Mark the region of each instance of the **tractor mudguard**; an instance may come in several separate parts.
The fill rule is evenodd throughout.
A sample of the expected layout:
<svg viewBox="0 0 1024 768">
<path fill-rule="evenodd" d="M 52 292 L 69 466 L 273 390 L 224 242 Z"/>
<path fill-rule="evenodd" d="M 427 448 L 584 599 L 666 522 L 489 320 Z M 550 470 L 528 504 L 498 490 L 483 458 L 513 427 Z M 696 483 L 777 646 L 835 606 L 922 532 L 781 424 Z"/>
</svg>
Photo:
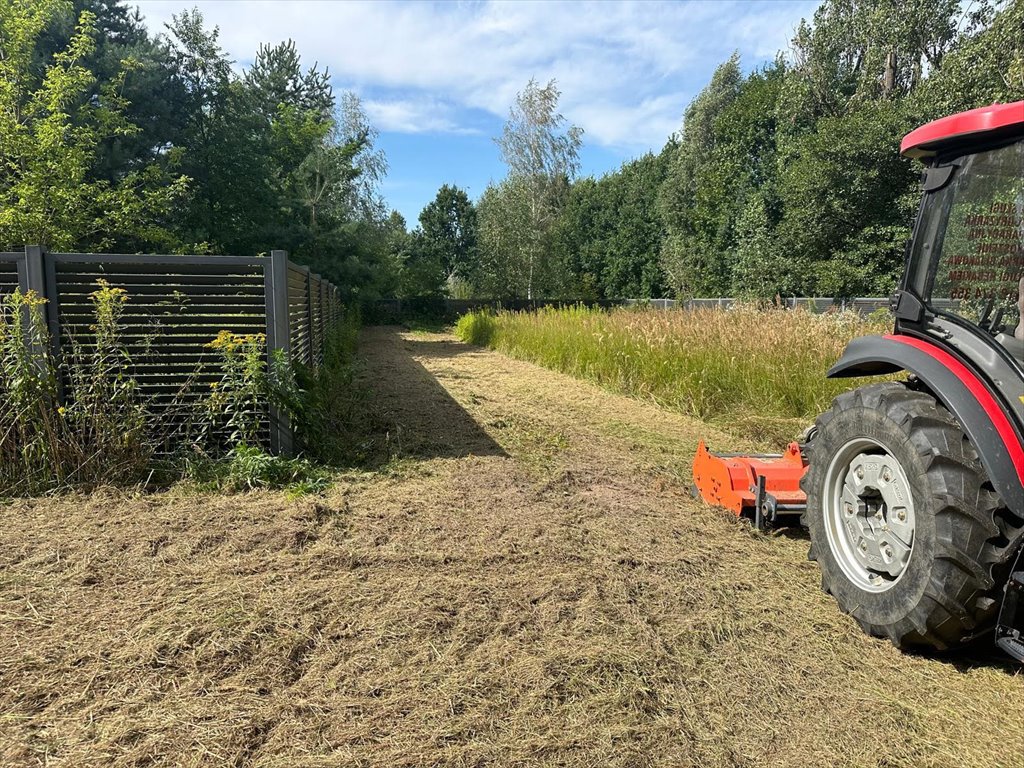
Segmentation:
<svg viewBox="0 0 1024 768">
<path fill-rule="evenodd" d="M 906 371 L 912 373 L 954 416 L 980 455 L 981 462 L 996 491 L 1010 509 L 1018 515 L 1024 516 L 1024 447 L 1006 411 L 976 374 L 946 351 L 931 343 L 909 336 L 863 336 L 850 342 L 841 358 L 828 372 L 828 377 L 835 378 L 882 375 Z"/>
</svg>

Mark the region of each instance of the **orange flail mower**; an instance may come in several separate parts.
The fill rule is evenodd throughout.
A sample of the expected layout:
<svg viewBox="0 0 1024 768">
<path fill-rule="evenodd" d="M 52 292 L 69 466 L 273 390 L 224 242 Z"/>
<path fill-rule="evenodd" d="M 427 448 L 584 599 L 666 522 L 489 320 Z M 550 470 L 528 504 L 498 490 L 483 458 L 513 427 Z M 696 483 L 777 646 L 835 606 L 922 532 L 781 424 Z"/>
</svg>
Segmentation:
<svg viewBox="0 0 1024 768">
<path fill-rule="evenodd" d="M 777 524 L 781 516 L 801 515 L 806 508 L 806 496 L 799 486 L 808 465 L 798 442 L 790 443 L 783 454 L 742 455 L 711 453 L 702 440 L 695 455 L 693 467 L 694 495 L 702 497 L 707 503 L 728 509 L 738 516 L 749 518 L 761 530 Z"/>
</svg>

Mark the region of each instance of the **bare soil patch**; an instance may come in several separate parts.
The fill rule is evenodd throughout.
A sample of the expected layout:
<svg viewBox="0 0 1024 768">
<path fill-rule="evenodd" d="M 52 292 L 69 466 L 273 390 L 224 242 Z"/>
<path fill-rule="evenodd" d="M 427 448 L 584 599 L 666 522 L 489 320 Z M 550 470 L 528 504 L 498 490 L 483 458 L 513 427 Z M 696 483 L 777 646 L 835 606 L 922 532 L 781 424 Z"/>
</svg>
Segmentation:
<svg viewBox="0 0 1024 768">
<path fill-rule="evenodd" d="M 495 765 L 626 766 L 978 766 L 1017 765 L 1024 754 L 1024 677 L 988 650 L 945 658 L 909 656 L 864 635 L 820 590 L 801 535 L 761 536 L 690 499 L 688 463 L 699 436 L 725 447 L 738 441 L 681 416 L 440 335 L 369 329 L 363 333 L 364 380 L 373 390 L 375 471 L 345 473 L 324 498 L 293 501 L 272 492 L 220 498 L 175 492 L 135 498 L 113 494 L 12 503 L 0 511 L 0 764 L 80 766 L 216 765 L 259 766 Z"/>
</svg>

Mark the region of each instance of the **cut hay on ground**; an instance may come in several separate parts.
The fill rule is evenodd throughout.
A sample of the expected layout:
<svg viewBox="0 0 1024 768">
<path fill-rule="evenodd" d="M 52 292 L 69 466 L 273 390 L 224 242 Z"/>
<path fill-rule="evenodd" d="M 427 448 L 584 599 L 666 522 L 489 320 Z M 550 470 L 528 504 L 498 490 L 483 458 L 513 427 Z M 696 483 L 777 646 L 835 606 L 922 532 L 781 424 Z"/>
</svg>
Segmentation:
<svg viewBox="0 0 1024 768">
<path fill-rule="evenodd" d="M 363 345 L 386 433 L 378 435 L 379 448 L 400 455 L 379 472 L 346 475 L 324 499 L 293 501 L 275 493 L 221 498 L 174 494 L 16 502 L 2 509 L 0 548 L 0 766 L 83 766 L 507 766 L 1012 766 L 1024 755 L 1024 679 L 993 653 L 942 659 L 902 655 L 886 643 L 867 638 L 824 596 L 800 535 L 762 537 L 689 499 L 687 463 L 703 427 L 692 420 L 442 336 L 414 336 L 370 329 Z M 722 448 L 729 437 L 711 430 L 711 440 Z"/>
</svg>

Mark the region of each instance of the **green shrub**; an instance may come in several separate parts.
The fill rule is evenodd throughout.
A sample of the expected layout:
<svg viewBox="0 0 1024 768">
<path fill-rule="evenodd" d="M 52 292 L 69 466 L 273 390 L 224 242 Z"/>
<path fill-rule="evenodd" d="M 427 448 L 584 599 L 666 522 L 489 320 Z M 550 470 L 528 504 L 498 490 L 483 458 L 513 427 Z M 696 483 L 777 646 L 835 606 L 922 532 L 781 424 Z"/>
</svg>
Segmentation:
<svg viewBox="0 0 1024 768">
<path fill-rule="evenodd" d="M 358 312 L 349 310 L 336 324 L 326 337 L 324 344 L 324 358 L 321 366 L 315 370 L 300 366 L 296 373 L 301 397 L 292 399 L 292 424 L 298 449 L 316 461 L 333 465 L 345 465 L 363 459 L 360 442 L 361 423 L 366 411 L 365 393 L 356 381 L 354 359 L 360 320 Z"/>
<path fill-rule="evenodd" d="M 144 477 L 154 450 L 148 429 L 152 418 L 141 399 L 130 356 L 122 339 L 121 319 L 128 296 L 123 289 L 113 288 L 104 280 L 98 280 L 98 290 L 90 294 L 95 320 L 90 337 L 81 338 L 71 335 L 71 357 L 65 366 L 69 385 L 64 397 L 66 422 L 83 452 L 76 462 L 75 481 L 89 485 L 115 481 L 124 484 L 138 483 Z"/>
<path fill-rule="evenodd" d="M 147 415 L 138 398 L 137 387 L 120 334 L 120 319 L 126 298 L 124 292 L 99 280 L 99 289 L 91 295 L 95 320 L 86 338 L 71 337 L 71 353 L 61 366 L 53 358 L 43 310 L 45 301 L 31 292 L 23 295 L 19 290 L 4 297 L 0 309 L 0 493 L 31 494 L 67 487 L 89 488 L 104 483 L 133 484 L 143 479 L 152 451 L 146 439 Z M 59 397 L 58 384 L 62 379 L 65 384 L 63 397 Z"/>
<path fill-rule="evenodd" d="M 474 310 L 460 317 L 457 322 L 455 328 L 456 335 L 465 342 L 479 346 L 491 346 L 498 326 L 498 322 L 493 312 L 485 310 Z M 511 313 L 500 313 L 503 316 Z"/>
<path fill-rule="evenodd" d="M 297 385 L 293 367 L 281 350 L 274 350 L 268 359 L 265 334 L 237 334 L 223 330 L 206 346 L 216 351 L 219 357 L 217 368 L 220 374 L 219 380 L 210 384 L 210 391 L 205 399 L 206 415 L 204 442 L 213 446 L 219 434 L 223 436 L 228 446 L 245 445 L 267 448 L 261 441 L 262 428 L 276 408 L 282 417 L 290 417 L 303 396 Z"/>
<path fill-rule="evenodd" d="M 330 472 L 306 459 L 275 456 L 258 447 L 241 444 L 231 449 L 226 455 L 220 458 L 212 458 L 199 454 L 189 459 L 185 468 L 185 477 L 203 491 L 242 492 L 266 489 L 283 489 L 295 495 L 303 495 L 323 492 L 330 485 Z"/>
<path fill-rule="evenodd" d="M 128 295 L 101 280 L 91 297 L 94 322 L 83 334 L 68 332 L 68 348 L 58 362 L 53 356 L 44 311 L 45 301 L 33 293 L 14 292 L 0 299 L 0 496 L 25 495 L 74 488 L 86 490 L 101 485 L 136 485 L 156 476 L 169 481 L 184 474 L 194 478 L 201 476 L 227 490 L 278 487 L 318 491 L 326 481 L 326 475 L 306 460 L 271 457 L 262 441 L 272 411 L 306 425 L 304 444 L 326 454 L 320 446 L 336 444 L 345 437 L 331 432 L 338 419 L 332 418 L 343 402 L 341 388 L 351 381 L 351 359 L 359 318 L 351 317 L 329 336 L 324 365 L 311 379 L 313 386 L 308 395 L 299 388 L 293 366 L 279 350 L 267 359 L 266 338 L 261 334 L 239 335 L 224 330 L 207 346 L 217 353 L 215 369 L 219 376 L 200 400 L 203 407 L 197 413 L 188 384 L 171 407 L 151 408 L 141 393 L 121 331 L 121 319 Z M 168 457 L 166 447 L 175 442 L 188 449 Z"/>
<path fill-rule="evenodd" d="M 273 456 L 256 443 L 242 441 L 220 458 L 200 452 L 188 458 L 185 476 L 204 491 L 236 492 L 260 489 L 284 489 L 294 494 L 321 493 L 330 483 L 329 465 L 343 465 L 358 459 L 357 423 L 365 407 L 363 393 L 355 384 L 354 356 L 360 322 L 358 312 L 348 312 L 325 336 L 323 363 L 316 369 L 289 364 L 283 357 L 275 356 L 266 372 L 258 363 L 264 353 L 262 338 L 232 336 L 223 332 L 212 345 L 222 355 L 224 374 L 209 398 L 209 411 L 220 423 L 233 425 L 232 436 L 253 435 L 260 422 L 253 415 L 264 403 L 272 402 L 290 418 L 299 458 Z"/>
<path fill-rule="evenodd" d="M 0 301 L 0 490 L 7 492 L 35 493 L 59 481 L 62 465 L 60 436 L 64 434 L 63 413 L 57 402 L 57 377 L 49 351 L 49 342 L 43 310 L 46 301 L 33 292 L 23 294 L 17 290 Z"/>
</svg>

